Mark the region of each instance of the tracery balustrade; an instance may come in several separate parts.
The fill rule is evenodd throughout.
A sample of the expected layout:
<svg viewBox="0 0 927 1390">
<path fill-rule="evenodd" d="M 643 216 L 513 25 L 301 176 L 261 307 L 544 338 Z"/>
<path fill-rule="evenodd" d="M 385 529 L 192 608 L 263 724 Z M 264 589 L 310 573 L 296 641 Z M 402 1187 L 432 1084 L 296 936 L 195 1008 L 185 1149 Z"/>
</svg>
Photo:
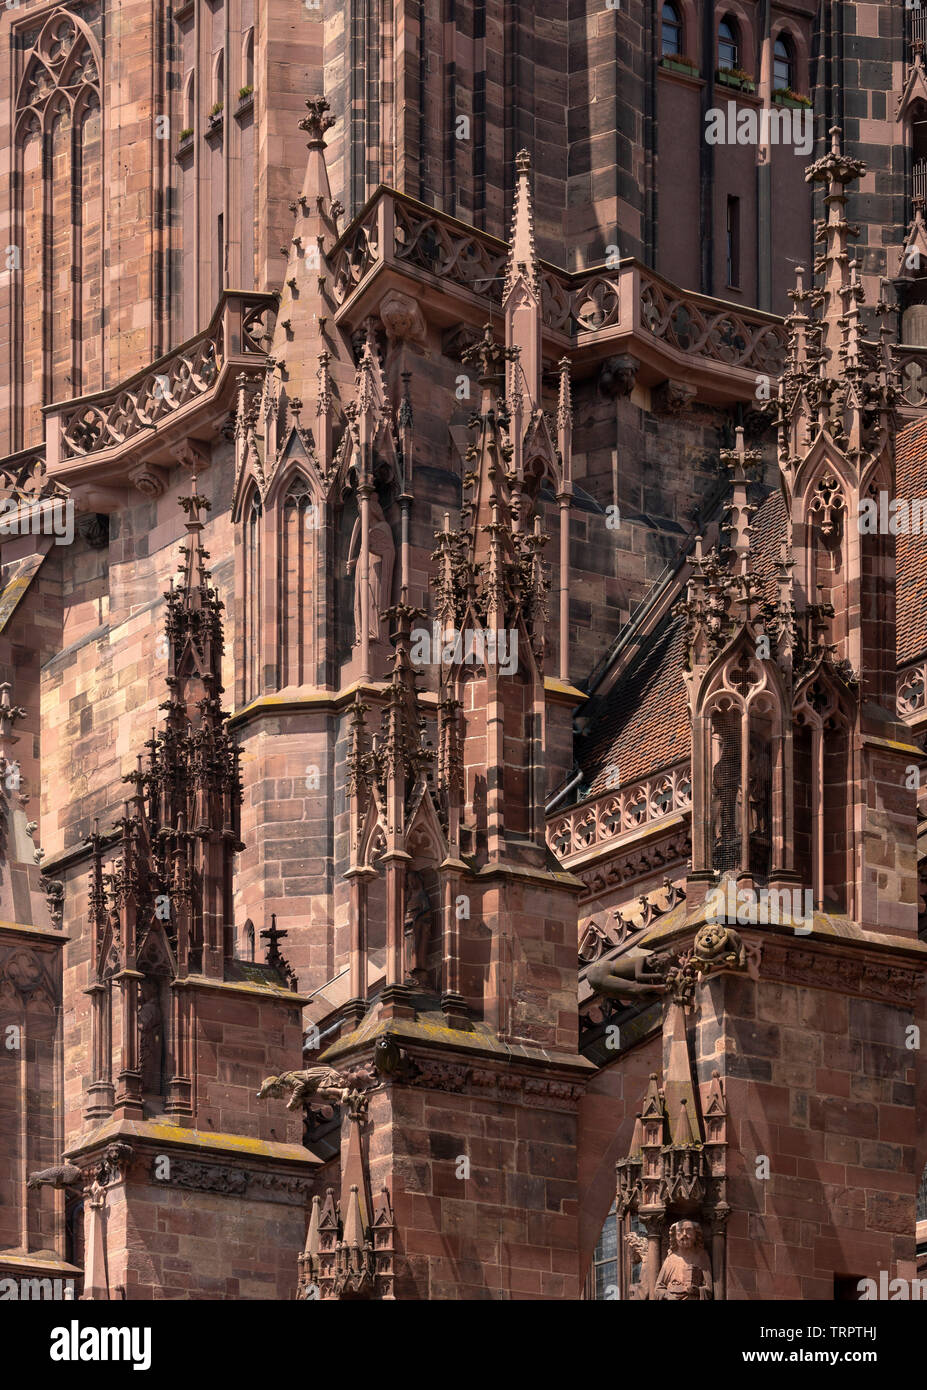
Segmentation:
<svg viewBox="0 0 927 1390">
<path fill-rule="evenodd" d="M 591 802 L 551 816 L 547 828 L 548 844 L 561 861 L 583 853 L 590 849 L 618 838 L 644 825 L 689 808 L 691 801 L 691 785 L 689 764 L 685 763 L 644 780 L 621 787 Z"/>
</svg>

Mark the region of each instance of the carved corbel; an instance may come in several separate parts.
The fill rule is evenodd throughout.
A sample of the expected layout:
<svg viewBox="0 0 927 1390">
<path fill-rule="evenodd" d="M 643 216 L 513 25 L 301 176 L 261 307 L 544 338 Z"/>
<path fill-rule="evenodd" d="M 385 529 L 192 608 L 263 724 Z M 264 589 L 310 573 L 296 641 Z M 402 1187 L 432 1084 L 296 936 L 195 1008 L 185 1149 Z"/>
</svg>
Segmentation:
<svg viewBox="0 0 927 1390">
<path fill-rule="evenodd" d="M 652 396 L 653 407 L 655 411 L 672 415 L 682 414 L 695 399 L 697 395 L 697 389 L 693 386 L 684 382 L 668 379 L 655 389 Z"/>
<path fill-rule="evenodd" d="M 155 499 L 163 495 L 167 487 L 167 475 L 163 470 L 145 462 L 141 462 L 130 471 L 129 478 L 135 489 L 147 497 Z"/>
<path fill-rule="evenodd" d="M 405 342 L 418 345 L 424 344 L 426 333 L 426 323 L 420 307 L 415 299 L 396 290 L 389 290 L 379 305 L 378 314 L 390 342 Z"/>
<path fill-rule="evenodd" d="M 128 494 L 126 489 L 87 482 L 78 482 L 70 486 L 70 497 L 77 513 L 99 513 L 105 515 L 126 510 Z"/>
<path fill-rule="evenodd" d="M 76 528 L 77 532 L 91 549 L 100 550 L 104 549 L 108 546 L 109 538 L 109 516 L 104 513 L 97 512 L 93 514 L 78 516 Z"/>
<path fill-rule="evenodd" d="M 200 441 L 188 438 L 169 446 L 172 454 L 181 466 L 192 471 L 195 475 L 207 469 L 210 463 L 210 455 L 207 449 Z"/>
<path fill-rule="evenodd" d="M 640 360 L 629 353 L 606 358 L 601 365 L 598 383 L 599 389 L 607 398 L 625 397 L 630 395 L 634 388 L 640 364 Z"/>
</svg>

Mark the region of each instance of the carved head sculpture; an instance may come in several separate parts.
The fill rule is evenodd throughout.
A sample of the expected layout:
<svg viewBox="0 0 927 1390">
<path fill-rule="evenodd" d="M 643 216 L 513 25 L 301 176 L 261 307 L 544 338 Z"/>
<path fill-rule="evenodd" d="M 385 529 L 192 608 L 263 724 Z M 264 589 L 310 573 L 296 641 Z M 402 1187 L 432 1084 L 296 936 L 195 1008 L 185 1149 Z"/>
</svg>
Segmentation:
<svg viewBox="0 0 927 1390">
<path fill-rule="evenodd" d="M 700 1226 L 693 1221 L 685 1220 L 676 1223 L 669 1229 L 669 1243 L 671 1252 L 695 1250 L 701 1249 L 704 1244 L 703 1234 Z"/>
<path fill-rule="evenodd" d="M 695 936 L 694 945 L 695 956 L 700 961 L 710 964 L 719 964 L 723 961 L 742 968 L 745 961 L 745 949 L 739 935 L 723 924 L 708 924 L 700 929 Z"/>
<path fill-rule="evenodd" d="M 257 1093 L 257 1098 L 262 1099 L 269 1096 L 277 1098 L 283 1095 L 287 1089 L 281 1077 L 277 1076 L 271 1076 L 264 1079 L 260 1089 Z"/>
</svg>

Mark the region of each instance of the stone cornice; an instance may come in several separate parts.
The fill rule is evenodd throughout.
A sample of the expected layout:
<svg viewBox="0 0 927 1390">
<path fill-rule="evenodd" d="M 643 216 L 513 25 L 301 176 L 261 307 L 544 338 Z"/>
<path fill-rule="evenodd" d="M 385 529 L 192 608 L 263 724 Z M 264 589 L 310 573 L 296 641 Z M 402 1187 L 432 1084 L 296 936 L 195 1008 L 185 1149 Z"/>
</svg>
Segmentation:
<svg viewBox="0 0 927 1390">
<path fill-rule="evenodd" d="M 310 1149 L 299 1145 L 261 1140 L 229 1133 L 196 1130 L 156 1120 L 140 1121 L 122 1119 L 108 1122 L 80 1138 L 68 1150 L 65 1156 L 71 1162 L 86 1158 L 114 1143 L 128 1144 L 146 1152 L 167 1153 L 178 1151 L 186 1155 L 213 1159 L 256 1161 L 292 1167 L 298 1171 L 316 1167 L 324 1161 Z"/>
</svg>

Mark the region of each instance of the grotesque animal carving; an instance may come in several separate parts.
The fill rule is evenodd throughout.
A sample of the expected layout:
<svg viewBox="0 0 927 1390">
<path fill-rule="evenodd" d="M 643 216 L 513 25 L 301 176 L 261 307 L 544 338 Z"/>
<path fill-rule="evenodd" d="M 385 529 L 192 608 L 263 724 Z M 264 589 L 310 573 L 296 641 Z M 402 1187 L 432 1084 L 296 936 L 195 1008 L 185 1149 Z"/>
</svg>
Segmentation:
<svg viewBox="0 0 927 1390">
<path fill-rule="evenodd" d="M 694 954 L 697 960 L 709 966 L 717 967 L 723 965 L 741 969 L 746 965 L 746 951 L 740 936 L 727 926 L 720 924 L 708 924 L 698 931 L 694 940 Z"/>
<path fill-rule="evenodd" d="M 322 1065 L 305 1070 L 285 1072 L 265 1079 L 257 1095 L 259 1099 L 269 1097 L 278 1098 L 290 1091 L 287 1110 L 297 1110 L 301 1107 L 320 1104 L 331 1114 L 330 1107 L 346 1102 L 351 1096 L 373 1089 L 378 1083 L 376 1075 L 367 1066 L 340 1072 Z"/>
<path fill-rule="evenodd" d="M 84 1176 L 82 1170 L 72 1163 L 66 1162 L 59 1165 L 36 1171 L 29 1175 L 26 1186 L 31 1189 L 37 1188 L 47 1185 L 59 1190 L 80 1185 L 83 1181 Z"/>
<path fill-rule="evenodd" d="M 269 1097 L 278 1098 L 290 1091 L 286 1109 L 293 1111 L 316 1100 L 339 1105 L 349 1092 L 350 1088 L 346 1086 L 341 1074 L 329 1067 L 315 1067 L 307 1070 L 285 1072 L 280 1075 L 266 1078 L 257 1094 L 258 1099 Z"/>
<path fill-rule="evenodd" d="M 638 947 L 633 947 L 617 958 L 597 962 L 587 970 L 587 979 L 595 992 L 630 1003 L 643 996 L 663 994 L 667 991 L 661 972 L 666 956 Z"/>
</svg>

